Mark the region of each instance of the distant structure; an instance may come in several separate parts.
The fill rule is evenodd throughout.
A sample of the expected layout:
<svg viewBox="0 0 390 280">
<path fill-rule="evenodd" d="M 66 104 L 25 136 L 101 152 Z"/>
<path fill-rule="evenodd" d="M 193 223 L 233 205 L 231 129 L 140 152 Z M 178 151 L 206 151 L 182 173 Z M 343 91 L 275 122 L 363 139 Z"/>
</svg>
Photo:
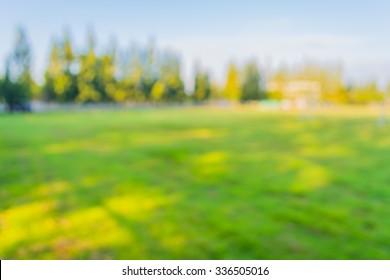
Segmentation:
<svg viewBox="0 0 390 280">
<path fill-rule="evenodd" d="M 285 81 L 281 82 L 275 81 L 270 81 L 267 86 L 267 90 L 270 92 L 278 92 L 282 94 L 281 108 L 284 110 L 307 110 L 317 105 L 321 95 L 321 85 L 319 82 L 310 80 L 293 80 L 289 81 Z"/>
</svg>

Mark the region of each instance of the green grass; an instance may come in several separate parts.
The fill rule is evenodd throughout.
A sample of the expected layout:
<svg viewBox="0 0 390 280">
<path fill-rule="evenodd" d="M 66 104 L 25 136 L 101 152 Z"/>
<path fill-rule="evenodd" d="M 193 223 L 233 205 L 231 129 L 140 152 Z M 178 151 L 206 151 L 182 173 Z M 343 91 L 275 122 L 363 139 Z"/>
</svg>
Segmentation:
<svg viewBox="0 0 390 280">
<path fill-rule="evenodd" d="M 0 258 L 5 259 L 390 259 L 390 127 L 376 127 L 374 116 L 360 111 L 322 114 L 313 119 L 303 120 L 293 114 L 209 108 L 165 109 L 124 111 L 92 111 L 68 113 L 49 113 L 18 115 L 0 115 Z"/>
</svg>

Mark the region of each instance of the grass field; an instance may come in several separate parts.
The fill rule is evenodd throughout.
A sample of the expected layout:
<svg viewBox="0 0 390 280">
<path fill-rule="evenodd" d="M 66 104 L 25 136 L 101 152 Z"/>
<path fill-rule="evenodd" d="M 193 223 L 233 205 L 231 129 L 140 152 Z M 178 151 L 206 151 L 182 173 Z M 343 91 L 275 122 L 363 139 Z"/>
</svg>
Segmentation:
<svg viewBox="0 0 390 280">
<path fill-rule="evenodd" d="M 302 119 L 291 113 L 263 113 L 254 110 L 203 108 L 177 108 L 149 110 L 64 112 L 17 115 L 0 115 L 0 258 L 7 259 L 390 259 L 390 126 L 377 127 L 374 115 L 361 111 L 324 113 L 312 119 Z"/>
</svg>

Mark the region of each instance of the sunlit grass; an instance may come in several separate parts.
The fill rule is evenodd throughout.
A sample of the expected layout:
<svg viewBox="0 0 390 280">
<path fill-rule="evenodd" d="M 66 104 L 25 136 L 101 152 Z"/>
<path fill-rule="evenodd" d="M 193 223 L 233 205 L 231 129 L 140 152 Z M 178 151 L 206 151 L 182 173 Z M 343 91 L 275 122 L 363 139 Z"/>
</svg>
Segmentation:
<svg viewBox="0 0 390 280">
<path fill-rule="evenodd" d="M 0 258 L 33 259 L 254 259 L 390 259 L 390 247 L 390 126 L 377 127 L 375 113 L 370 109 L 332 110 L 308 117 L 298 113 L 261 112 L 247 108 L 210 108 L 137 110 L 131 111 L 98 111 L 20 115 L 0 115 Z"/>
</svg>

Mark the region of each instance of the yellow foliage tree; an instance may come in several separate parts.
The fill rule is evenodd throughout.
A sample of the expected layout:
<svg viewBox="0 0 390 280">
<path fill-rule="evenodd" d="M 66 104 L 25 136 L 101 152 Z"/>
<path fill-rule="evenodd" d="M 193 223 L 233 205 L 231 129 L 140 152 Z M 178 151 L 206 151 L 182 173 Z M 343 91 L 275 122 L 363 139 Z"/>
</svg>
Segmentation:
<svg viewBox="0 0 390 280">
<path fill-rule="evenodd" d="M 224 90 L 224 97 L 229 100 L 233 101 L 237 101 L 240 100 L 241 94 L 241 90 L 238 71 L 234 64 L 231 64 L 228 71 L 227 78 Z"/>
<path fill-rule="evenodd" d="M 81 56 L 81 62 L 80 71 L 78 77 L 77 85 L 79 90 L 79 94 L 76 100 L 80 102 L 99 101 L 100 97 L 99 93 L 96 89 L 94 85 L 94 80 L 96 79 L 97 73 L 96 69 L 97 65 L 97 61 L 98 59 L 95 53 L 94 48 L 94 38 L 91 32 L 89 35 L 89 50 L 87 54 Z"/>
</svg>

